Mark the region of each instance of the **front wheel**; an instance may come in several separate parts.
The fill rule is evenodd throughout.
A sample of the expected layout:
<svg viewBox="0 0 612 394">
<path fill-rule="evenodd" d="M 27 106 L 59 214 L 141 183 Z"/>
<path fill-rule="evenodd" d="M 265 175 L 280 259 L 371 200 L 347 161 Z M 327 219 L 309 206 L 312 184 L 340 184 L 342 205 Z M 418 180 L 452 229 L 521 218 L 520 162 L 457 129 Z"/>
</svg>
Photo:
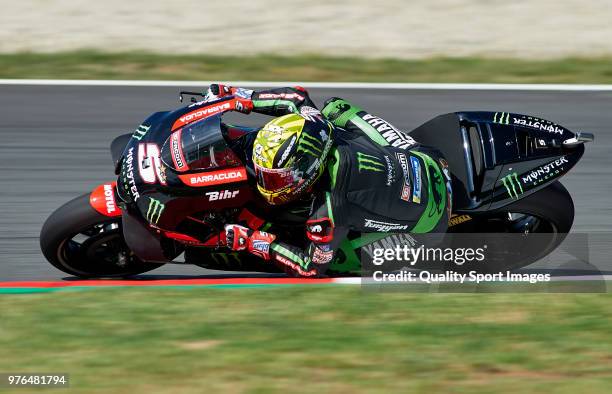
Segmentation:
<svg viewBox="0 0 612 394">
<path fill-rule="evenodd" d="M 143 273 L 159 267 L 164 264 L 145 263 L 139 260 L 129 249 L 124 240 L 121 225 L 121 217 L 113 218 L 102 215 L 93 209 L 89 203 L 89 194 L 84 194 L 68 202 L 51 214 L 44 224 L 40 236 L 40 246 L 45 257 L 55 267 L 69 274 L 84 278 L 103 277 L 124 277 Z"/>
</svg>

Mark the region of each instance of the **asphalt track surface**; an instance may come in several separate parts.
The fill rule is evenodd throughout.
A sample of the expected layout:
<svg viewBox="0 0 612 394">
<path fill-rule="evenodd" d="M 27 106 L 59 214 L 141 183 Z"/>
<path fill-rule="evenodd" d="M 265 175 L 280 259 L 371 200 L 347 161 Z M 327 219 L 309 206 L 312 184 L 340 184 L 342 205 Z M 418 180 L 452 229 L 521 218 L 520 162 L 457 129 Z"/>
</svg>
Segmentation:
<svg viewBox="0 0 612 394">
<path fill-rule="evenodd" d="M 51 212 L 72 198 L 91 190 L 100 183 L 114 179 L 108 146 L 115 136 L 132 131 L 150 112 L 179 107 L 177 87 L 128 87 L 48 86 L 0 86 L 0 281 L 35 280 L 56 280 L 68 277 L 47 263 L 39 249 L 38 238 L 43 222 Z M 575 131 L 583 130 L 595 133 L 596 141 L 588 146 L 584 158 L 562 181 L 574 198 L 576 207 L 575 232 L 609 232 L 612 215 L 611 201 L 612 183 L 610 172 L 612 161 L 612 92 L 479 91 L 338 89 L 311 89 L 311 95 L 319 106 L 329 96 L 341 96 L 388 120 L 400 128 L 409 131 L 438 114 L 461 110 L 488 110 L 531 114 L 555 121 Z M 196 267 L 168 265 L 152 272 L 159 277 L 193 277 L 217 273 Z M 229 120 L 247 125 L 255 125 L 265 122 L 265 116 L 232 115 Z"/>
</svg>

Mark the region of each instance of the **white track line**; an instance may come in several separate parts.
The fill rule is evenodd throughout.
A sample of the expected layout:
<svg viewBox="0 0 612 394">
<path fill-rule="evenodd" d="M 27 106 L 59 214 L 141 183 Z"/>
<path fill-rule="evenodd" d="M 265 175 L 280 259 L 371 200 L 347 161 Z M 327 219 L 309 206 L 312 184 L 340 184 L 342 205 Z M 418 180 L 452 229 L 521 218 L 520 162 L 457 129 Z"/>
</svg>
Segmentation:
<svg viewBox="0 0 612 394">
<path fill-rule="evenodd" d="M 584 275 L 582 276 L 551 276 L 550 280 L 551 282 L 574 281 L 612 281 L 612 275 Z M 364 284 L 373 285 L 406 284 L 401 282 L 393 283 L 395 282 L 377 282 L 367 276 L 362 283 L 362 277 L 349 277 L 347 278 L 334 278 L 332 282 L 338 284 L 359 285 Z M 520 284 L 522 282 L 513 282 L 503 280 L 499 281 L 487 282 L 489 284 L 493 283 L 497 284 L 502 283 L 516 283 Z M 419 281 L 408 284 L 424 284 L 427 282 Z M 475 284 L 472 282 L 466 282 L 466 284 Z M 538 282 L 542 284 L 546 282 Z M 442 283 L 446 283 L 444 280 Z"/>
<path fill-rule="evenodd" d="M 240 81 L 182 81 L 106 80 L 21 79 L 0 79 L 0 85 L 62 86 L 127 86 L 160 87 L 206 87 L 213 83 L 223 83 L 235 86 L 258 87 L 278 87 L 299 85 L 308 88 L 355 89 L 417 90 L 487 90 L 512 91 L 612 91 L 612 85 L 562 84 L 505 84 L 431 83 L 365 83 L 357 82 L 353 83 L 337 82 L 290 82 Z"/>
</svg>

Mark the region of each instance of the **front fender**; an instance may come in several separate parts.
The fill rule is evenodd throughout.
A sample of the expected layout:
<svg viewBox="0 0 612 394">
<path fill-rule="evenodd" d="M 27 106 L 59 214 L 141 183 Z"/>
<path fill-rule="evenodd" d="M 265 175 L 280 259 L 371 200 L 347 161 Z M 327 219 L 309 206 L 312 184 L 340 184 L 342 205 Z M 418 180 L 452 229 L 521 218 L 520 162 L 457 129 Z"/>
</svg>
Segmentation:
<svg viewBox="0 0 612 394">
<path fill-rule="evenodd" d="M 103 215 L 110 217 L 117 217 L 121 216 L 122 212 L 116 201 L 115 189 L 116 187 L 116 182 L 112 182 L 108 183 L 105 183 L 98 186 L 91 192 L 89 200 L 90 205 L 98 212 Z"/>
</svg>

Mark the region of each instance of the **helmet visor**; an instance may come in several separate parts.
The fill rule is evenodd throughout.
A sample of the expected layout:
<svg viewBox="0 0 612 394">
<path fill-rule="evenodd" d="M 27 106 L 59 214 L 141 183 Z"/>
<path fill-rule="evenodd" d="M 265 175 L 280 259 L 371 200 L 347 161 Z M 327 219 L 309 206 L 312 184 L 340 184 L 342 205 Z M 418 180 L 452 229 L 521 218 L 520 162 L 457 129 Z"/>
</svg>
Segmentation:
<svg viewBox="0 0 612 394">
<path fill-rule="evenodd" d="M 262 167 L 256 164 L 254 166 L 258 184 L 264 189 L 270 192 L 274 192 L 282 190 L 296 183 L 295 172 L 293 168 L 270 169 Z"/>
</svg>

